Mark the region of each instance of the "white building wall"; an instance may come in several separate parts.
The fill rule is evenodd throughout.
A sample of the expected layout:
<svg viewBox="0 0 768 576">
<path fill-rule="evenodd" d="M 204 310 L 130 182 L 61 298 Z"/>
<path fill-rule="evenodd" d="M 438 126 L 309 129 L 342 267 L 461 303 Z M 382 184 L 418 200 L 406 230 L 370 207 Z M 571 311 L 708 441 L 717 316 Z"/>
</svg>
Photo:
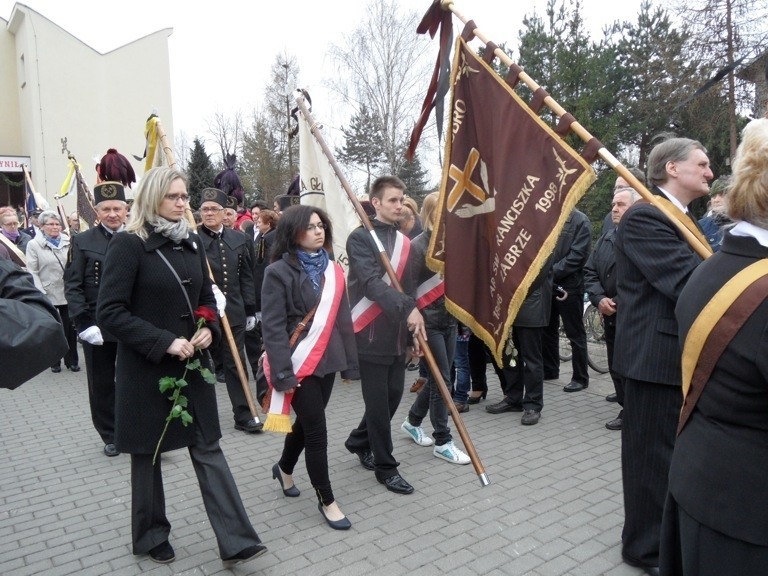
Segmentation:
<svg viewBox="0 0 768 576">
<path fill-rule="evenodd" d="M 21 4 L 16 4 L 6 27 L 0 34 L 0 84 L 11 87 L 18 103 L 13 114 L 18 120 L 1 120 L 0 134 L 10 134 L 0 138 L 0 155 L 30 156 L 32 177 L 37 190 L 52 204 L 66 174 L 67 158 L 62 152 L 61 138 L 66 137 L 69 150 L 77 157 L 86 182 L 92 187 L 95 182 L 94 157 L 99 158 L 110 148 L 115 148 L 131 160 L 138 177 L 143 173 L 143 164 L 132 159 L 132 154 L 142 155 L 144 148 L 144 128 L 147 117 L 156 109 L 172 147 L 173 132 L 168 41 L 172 28 L 161 30 L 105 54 L 97 52 L 40 14 Z M 14 110 L 14 96 L 3 95 L 4 89 L 0 93 L 0 105 Z M 74 208 L 75 198 L 66 197 L 63 202 L 67 209 Z"/>
</svg>

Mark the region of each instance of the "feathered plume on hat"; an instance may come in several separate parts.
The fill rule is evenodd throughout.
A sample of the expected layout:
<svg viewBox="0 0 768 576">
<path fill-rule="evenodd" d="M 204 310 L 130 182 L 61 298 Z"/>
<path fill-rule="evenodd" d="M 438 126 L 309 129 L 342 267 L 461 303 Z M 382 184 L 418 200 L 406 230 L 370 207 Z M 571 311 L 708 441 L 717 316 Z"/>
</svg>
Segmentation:
<svg viewBox="0 0 768 576">
<path fill-rule="evenodd" d="M 134 170 L 128 159 L 113 148 L 111 147 L 96 166 L 97 172 L 101 181 L 117 181 L 130 188 L 132 183 L 136 183 L 136 178 Z"/>
<path fill-rule="evenodd" d="M 237 159 L 235 154 L 226 154 L 225 159 L 225 163 L 226 169 L 218 174 L 214 179 L 214 186 L 219 189 L 225 192 L 229 196 L 234 196 L 240 205 L 243 201 L 243 190 L 241 182 L 235 170 L 236 163 Z"/>
</svg>

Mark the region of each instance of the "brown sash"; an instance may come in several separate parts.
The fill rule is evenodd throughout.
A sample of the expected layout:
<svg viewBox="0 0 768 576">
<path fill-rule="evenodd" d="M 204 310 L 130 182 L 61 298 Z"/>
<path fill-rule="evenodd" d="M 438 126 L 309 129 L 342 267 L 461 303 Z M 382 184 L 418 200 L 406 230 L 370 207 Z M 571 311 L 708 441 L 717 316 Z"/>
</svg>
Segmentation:
<svg viewBox="0 0 768 576">
<path fill-rule="evenodd" d="M 682 364 L 684 399 L 677 430 L 678 436 L 687 422 L 718 360 L 727 346 L 757 307 L 765 300 L 768 294 L 768 259 L 763 259 L 744 269 L 730 280 L 716 293 L 699 314 L 689 330 L 684 344 Z"/>
<path fill-rule="evenodd" d="M 701 243 L 709 249 L 710 253 L 713 252 L 709 243 L 698 226 L 690 216 L 681 210 L 667 198 L 656 194 L 656 199 L 668 209 Z"/>
</svg>

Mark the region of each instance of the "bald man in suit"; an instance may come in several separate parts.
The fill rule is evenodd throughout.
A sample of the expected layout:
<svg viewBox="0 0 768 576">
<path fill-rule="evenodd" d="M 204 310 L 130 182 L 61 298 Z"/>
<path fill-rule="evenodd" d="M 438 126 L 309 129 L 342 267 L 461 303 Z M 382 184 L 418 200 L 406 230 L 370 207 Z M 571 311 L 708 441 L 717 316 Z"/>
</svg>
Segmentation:
<svg viewBox="0 0 768 576">
<path fill-rule="evenodd" d="M 622 534 L 622 555 L 626 563 L 645 569 L 648 574 L 658 574 L 660 529 L 667 488 L 667 479 L 681 402 L 681 356 L 674 310 L 677 300 L 691 273 L 702 261 L 673 222 L 651 203 L 641 200 L 626 211 L 616 235 L 616 268 L 618 297 L 622 304 L 622 312 L 617 319 L 614 368 L 624 379 L 625 391 L 622 436 L 622 466 L 625 513 L 625 522 Z M 688 204 L 696 198 L 707 195 L 712 174 L 705 148 L 698 142 L 684 138 L 672 138 L 656 145 L 648 157 L 648 178 L 652 191 L 669 210 L 708 247 L 695 219 L 688 212 Z"/>
</svg>

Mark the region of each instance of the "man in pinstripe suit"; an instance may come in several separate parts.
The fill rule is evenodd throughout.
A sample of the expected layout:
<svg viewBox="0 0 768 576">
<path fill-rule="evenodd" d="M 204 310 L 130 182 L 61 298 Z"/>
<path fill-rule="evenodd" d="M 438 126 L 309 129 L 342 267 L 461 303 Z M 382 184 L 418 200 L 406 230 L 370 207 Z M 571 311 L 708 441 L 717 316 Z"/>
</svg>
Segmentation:
<svg viewBox="0 0 768 576">
<path fill-rule="evenodd" d="M 657 574 L 661 519 L 667 490 L 667 478 L 681 403 L 681 360 L 674 309 L 679 295 L 691 273 L 702 260 L 692 249 L 676 226 L 655 205 L 640 201 L 626 211 L 616 236 L 616 267 L 618 296 L 622 304 L 622 314 L 617 317 L 616 340 L 622 344 L 615 349 L 614 366 L 625 382 L 625 399 L 622 434 L 622 464 L 625 516 L 622 538 L 622 554 L 626 563 L 643 568 L 650 574 Z M 704 147 L 698 142 L 684 138 L 672 138 L 655 145 L 648 158 L 648 180 L 653 192 L 690 228 L 699 231 L 696 221 L 686 207 L 694 199 L 708 194 L 710 181 L 713 177 Z"/>
</svg>

